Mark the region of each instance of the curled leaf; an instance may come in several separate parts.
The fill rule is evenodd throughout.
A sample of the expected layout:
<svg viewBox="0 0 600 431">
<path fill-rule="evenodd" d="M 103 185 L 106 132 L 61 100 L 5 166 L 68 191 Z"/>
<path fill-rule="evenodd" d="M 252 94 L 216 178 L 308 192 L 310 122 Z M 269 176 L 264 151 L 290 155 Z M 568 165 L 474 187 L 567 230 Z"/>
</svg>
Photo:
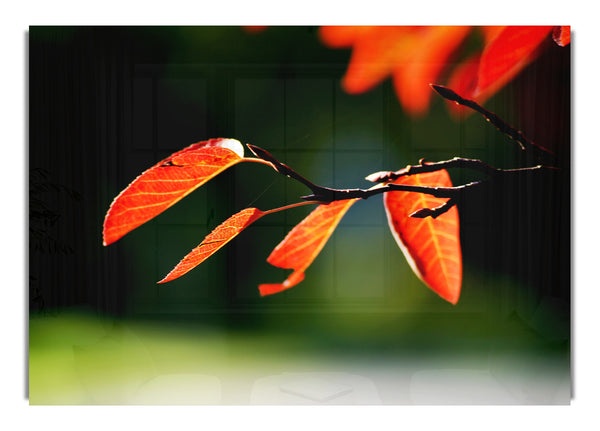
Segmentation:
<svg viewBox="0 0 600 431">
<path fill-rule="evenodd" d="M 301 282 L 304 278 L 304 273 L 322 249 L 344 215 L 356 199 L 333 201 L 328 204 L 321 204 L 302 221 L 291 230 L 281 243 L 277 245 L 266 261 L 273 265 L 285 269 L 294 269 L 293 273 L 282 283 L 274 284 L 260 284 L 259 289 L 261 296 L 273 294 L 290 288 Z"/>
<path fill-rule="evenodd" d="M 252 223 L 267 213 L 255 208 L 247 208 L 230 217 L 224 222 L 215 228 L 210 234 L 206 236 L 202 243 L 195 248 L 182 259 L 159 283 L 164 283 L 178 278 L 197 266 L 225 245 Z"/>
<path fill-rule="evenodd" d="M 402 191 L 392 191 L 384 194 L 384 205 L 391 232 L 415 274 L 430 288 L 447 301 L 456 304 L 459 298 L 462 278 L 462 261 L 460 245 L 458 212 L 455 205 L 435 218 L 429 217 L 431 210 L 443 206 L 448 199 L 434 197 L 426 194 Z M 394 184 L 403 184 L 434 187 L 451 187 L 452 183 L 446 170 L 400 177 L 393 181 Z M 424 218 L 410 217 L 415 214 Z"/>
<path fill-rule="evenodd" d="M 105 217 L 103 229 L 103 244 L 108 245 L 116 241 L 126 234 L 142 224 L 150 220 L 217 175 L 234 164 L 244 160 L 242 143 L 234 139 L 219 138 L 196 143 L 171 155 L 144 172 L 125 188 L 113 201 Z"/>
</svg>

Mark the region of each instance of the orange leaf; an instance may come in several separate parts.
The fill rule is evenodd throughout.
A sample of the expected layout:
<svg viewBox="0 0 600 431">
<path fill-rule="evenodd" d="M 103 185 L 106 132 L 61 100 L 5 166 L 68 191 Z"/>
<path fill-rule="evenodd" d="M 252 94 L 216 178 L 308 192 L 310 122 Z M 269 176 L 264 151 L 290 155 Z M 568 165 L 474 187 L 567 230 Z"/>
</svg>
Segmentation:
<svg viewBox="0 0 600 431">
<path fill-rule="evenodd" d="M 478 28 L 481 32 L 483 35 L 484 40 L 486 44 L 496 37 L 506 26 L 483 26 Z"/>
<path fill-rule="evenodd" d="M 319 37 L 324 44 L 330 47 L 340 48 L 352 46 L 353 43 L 363 34 L 369 31 L 369 27 L 363 26 L 322 26 L 319 30 Z"/>
<path fill-rule="evenodd" d="M 432 93 L 428 84 L 436 81 L 442 69 L 446 67 L 448 58 L 456 49 L 470 31 L 470 27 L 464 26 L 436 26 L 427 29 L 420 38 L 418 43 L 420 48 L 415 50 L 411 56 L 411 61 L 402 67 L 395 68 L 394 75 L 394 85 L 397 96 L 403 105 L 411 114 L 420 115 L 427 111 Z"/>
<path fill-rule="evenodd" d="M 369 90 L 388 76 L 398 65 L 402 66 L 414 53 L 418 48 L 416 44 L 418 39 L 418 34 L 411 27 L 384 26 L 380 27 L 362 27 L 353 44 L 353 49 L 347 71 L 342 81 L 342 88 L 350 94 L 357 94 Z"/>
<path fill-rule="evenodd" d="M 238 140 L 218 138 L 196 143 L 166 158 L 141 174 L 114 199 L 105 217 L 103 232 L 103 245 L 109 245 L 137 227 L 153 218 L 168 208 L 224 170 L 243 160 L 243 146 Z"/>
<path fill-rule="evenodd" d="M 384 199 L 384 205 L 392 234 L 403 252 L 408 262 L 415 273 L 426 285 L 442 297 L 453 304 L 457 303 L 460 293 L 462 274 L 462 261 L 459 237 L 459 227 L 458 212 L 455 206 L 435 219 L 431 217 L 421 218 L 415 218 L 408 216 L 421 208 L 433 208 L 441 205 L 448 200 L 420 193 L 400 191 L 385 192 Z M 402 184 L 437 187 L 452 187 L 451 181 L 448 174 L 445 170 L 435 172 L 401 177 L 392 182 L 396 184 Z"/>
<path fill-rule="evenodd" d="M 284 239 L 273 251 L 266 261 L 277 267 L 295 270 L 282 284 L 260 284 L 259 289 L 261 296 L 273 294 L 291 288 L 303 280 L 305 271 L 310 265 L 322 249 L 344 215 L 356 199 L 348 199 L 320 205 L 314 210 L 301 222 L 292 229 Z"/>
<path fill-rule="evenodd" d="M 478 86 L 472 97 L 479 97 L 482 93 L 493 94 L 510 80 L 529 63 L 533 60 L 535 51 L 552 30 L 552 26 L 508 26 L 498 33 L 486 46 L 482 54 L 479 69 Z"/>
<path fill-rule="evenodd" d="M 243 230 L 258 219 L 269 212 L 264 212 L 255 208 L 247 208 L 230 217 L 224 222 L 215 228 L 210 234 L 206 236 L 202 243 L 195 248 L 182 259 L 159 283 L 171 281 L 183 275 L 201 263 L 225 245 L 235 237 Z"/>
</svg>

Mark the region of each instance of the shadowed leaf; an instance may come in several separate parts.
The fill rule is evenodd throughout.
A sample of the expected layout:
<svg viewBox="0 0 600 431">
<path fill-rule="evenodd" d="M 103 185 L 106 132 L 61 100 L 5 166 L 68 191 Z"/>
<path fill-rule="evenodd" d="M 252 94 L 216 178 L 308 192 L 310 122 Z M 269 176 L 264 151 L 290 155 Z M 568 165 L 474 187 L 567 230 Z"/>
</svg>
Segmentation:
<svg viewBox="0 0 600 431">
<path fill-rule="evenodd" d="M 430 217 L 420 218 L 410 217 L 411 214 L 424 215 L 430 211 L 422 208 L 437 208 L 448 200 L 419 193 L 400 191 L 392 191 L 384 194 L 384 204 L 391 232 L 414 272 L 426 285 L 447 301 L 456 304 L 459 298 L 462 278 L 462 261 L 460 245 L 458 212 L 455 206 L 435 218 Z M 396 184 L 403 184 L 436 187 L 451 187 L 452 183 L 446 170 L 436 172 L 400 177 L 392 182 Z"/>
</svg>

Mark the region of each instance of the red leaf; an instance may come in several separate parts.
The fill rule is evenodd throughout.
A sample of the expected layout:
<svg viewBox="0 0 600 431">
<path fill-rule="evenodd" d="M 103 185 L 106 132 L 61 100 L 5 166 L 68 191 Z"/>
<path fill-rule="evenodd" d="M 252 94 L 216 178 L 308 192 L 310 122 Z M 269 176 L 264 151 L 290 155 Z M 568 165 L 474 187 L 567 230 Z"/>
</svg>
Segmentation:
<svg viewBox="0 0 600 431">
<path fill-rule="evenodd" d="M 479 97 L 482 93 L 493 94 L 510 80 L 534 58 L 533 54 L 552 29 L 552 26 L 508 26 L 498 33 L 486 46 L 482 54 L 479 70 L 478 87 L 472 97 Z"/>
<path fill-rule="evenodd" d="M 177 202 L 203 184 L 227 168 L 243 160 L 243 148 L 240 142 L 236 140 L 219 138 L 197 143 L 171 155 L 144 172 L 138 177 L 114 199 L 104 219 L 103 240 L 104 245 L 109 245 L 137 227 L 153 218 Z"/>
<path fill-rule="evenodd" d="M 410 61 L 400 67 L 395 67 L 393 74 L 395 91 L 404 108 L 414 115 L 422 115 L 427 111 L 432 93 L 428 84 L 436 81 L 443 68 L 447 66 L 447 61 L 450 56 L 464 39 L 471 27 L 461 26 L 436 26 L 428 28 L 421 36 L 418 41 L 420 49 L 416 49 L 410 57 Z"/>
<path fill-rule="evenodd" d="M 437 217 L 416 218 L 408 216 L 421 208 L 432 208 L 440 206 L 448 200 L 420 193 L 400 191 L 386 192 L 383 199 L 390 228 L 393 235 L 414 272 L 425 284 L 443 298 L 453 304 L 457 303 L 460 293 L 462 274 L 462 261 L 459 237 L 459 224 L 457 208 L 453 207 L 445 213 Z M 400 177 L 392 183 L 438 187 L 452 187 L 451 181 L 448 174 L 445 170 L 434 172 Z"/>
<path fill-rule="evenodd" d="M 201 263 L 225 245 L 235 237 L 243 230 L 258 219 L 269 212 L 264 212 L 255 208 L 247 208 L 230 217 L 224 222 L 215 228 L 210 234 L 206 236 L 202 243 L 195 248 L 182 259 L 159 283 L 171 281 L 183 275 Z"/>
<path fill-rule="evenodd" d="M 260 284 L 259 289 L 261 296 L 273 294 L 291 288 L 303 280 L 305 271 L 322 249 L 344 215 L 356 199 L 337 201 L 320 205 L 314 210 L 301 222 L 292 229 L 284 239 L 273 251 L 266 261 L 277 267 L 295 270 L 282 284 Z"/>
</svg>

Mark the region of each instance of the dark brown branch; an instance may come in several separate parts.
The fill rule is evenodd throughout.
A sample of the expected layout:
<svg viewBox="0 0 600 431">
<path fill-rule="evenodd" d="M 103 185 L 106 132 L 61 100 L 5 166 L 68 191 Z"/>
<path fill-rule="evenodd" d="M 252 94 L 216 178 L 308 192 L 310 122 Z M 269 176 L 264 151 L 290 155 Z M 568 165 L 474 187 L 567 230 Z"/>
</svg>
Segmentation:
<svg viewBox="0 0 600 431">
<path fill-rule="evenodd" d="M 372 196 L 391 191 L 404 191 L 427 194 L 440 198 L 449 198 L 447 202 L 435 208 L 423 208 L 412 213 L 411 217 L 423 218 L 428 217 L 435 218 L 444 213 L 454 206 L 465 193 L 470 192 L 489 181 L 510 175 L 547 168 L 542 165 L 516 169 L 501 169 L 495 168 L 477 159 L 454 158 L 449 160 L 431 163 L 421 159 L 419 165 L 409 165 L 397 172 L 378 172 L 370 175 L 365 179 L 379 183 L 370 189 L 335 189 L 319 186 L 306 179 L 288 166 L 280 162 L 263 148 L 247 144 L 251 151 L 259 158 L 266 161 L 278 172 L 298 181 L 306 186 L 311 190 L 312 194 L 300 198 L 306 201 L 312 201 L 316 203 L 329 203 L 335 201 L 350 199 L 366 199 Z M 439 171 L 447 168 L 464 168 L 476 170 L 486 174 L 488 178 L 459 186 L 449 187 L 434 187 L 392 183 L 390 182 L 402 176 Z"/>
<path fill-rule="evenodd" d="M 247 144 L 251 151 L 258 157 L 271 163 L 272 167 L 278 172 L 300 182 L 305 185 L 311 190 L 312 194 L 306 196 L 302 196 L 301 199 L 309 201 L 317 201 L 325 203 L 348 199 L 366 199 L 372 196 L 390 191 L 407 191 L 427 194 L 443 198 L 454 198 L 465 190 L 480 183 L 481 182 L 472 183 L 456 187 L 434 187 L 410 185 L 398 184 L 387 184 L 374 187 L 370 189 L 335 189 L 319 186 L 306 179 L 288 166 L 280 162 L 264 149 L 253 145 Z M 406 169 L 412 173 L 409 174 L 418 173 L 414 170 L 426 166 L 427 172 L 430 172 L 442 169 L 449 163 L 454 163 L 457 161 L 449 161 L 445 162 L 440 162 L 438 167 L 433 164 L 414 166 L 408 166 Z"/>
<path fill-rule="evenodd" d="M 273 168 L 278 172 L 284 175 L 296 180 L 305 185 L 311 190 L 318 189 L 319 187 L 307 179 L 302 176 L 292 169 L 286 165 L 280 162 L 268 152 L 260 147 L 249 144 L 246 144 L 247 146 L 252 152 L 255 155 L 259 158 L 264 160 L 270 162 Z"/>
<path fill-rule="evenodd" d="M 433 89 L 443 97 L 458 104 L 468 107 L 478 112 L 499 130 L 517 142 L 524 151 L 528 147 L 543 151 L 549 154 L 553 154 L 552 152 L 539 146 L 525 137 L 522 132 L 515 129 L 500 118 L 500 117 L 484 108 L 474 101 L 462 97 L 452 90 L 446 87 L 440 85 L 430 84 Z"/>
<path fill-rule="evenodd" d="M 451 198 L 446 202 L 438 207 L 432 208 L 422 208 L 414 212 L 409 215 L 410 217 L 419 218 L 423 218 L 430 217 L 434 218 L 434 219 L 448 211 L 452 206 L 456 205 L 456 198 Z"/>
<path fill-rule="evenodd" d="M 515 169 L 499 169 L 491 166 L 479 160 L 456 157 L 449 160 L 430 163 L 421 158 L 418 165 L 409 165 L 397 172 L 384 171 L 371 174 L 365 179 L 379 184 L 369 189 L 334 189 L 320 186 L 313 183 L 286 165 L 280 162 L 264 149 L 247 143 L 248 148 L 262 161 L 266 162 L 278 172 L 303 184 L 311 190 L 312 194 L 300 197 L 304 200 L 325 203 L 348 199 L 366 199 L 372 196 L 390 191 L 404 191 L 428 194 L 441 198 L 450 198 L 447 202 L 435 208 L 423 208 L 414 212 L 410 216 L 420 218 L 431 217 L 435 218 L 446 212 L 457 203 L 459 196 L 489 181 L 504 179 L 515 174 L 543 169 L 556 169 L 541 165 Z M 390 183 L 396 179 L 403 176 L 433 172 L 449 168 L 461 168 L 475 170 L 485 174 L 487 178 L 474 182 L 454 187 L 430 187 Z M 449 88 L 438 85 L 430 84 L 433 89 L 443 97 L 458 104 L 468 107 L 480 113 L 488 121 L 501 131 L 517 142 L 523 148 L 530 147 L 552 154 L 552 152 L 538 146 L 527 138 L 519 131 L 510 126 L 495 114 L 487 110 L 474 101 L 465 99 Z"/>
<path fill-rule="evenodd" d="M 311 195 L 306 196 L 302 196 L 302 199 L 309 200 L 316 200 L 324 202 L 329 202 L 347 199 L 366 199 L 372 196 L 392 191 L 406 191 L 427 194 L 441 198 L 456 198 L 467 190 L 482 184 L 484 180 L 453 187 L 439 187 L 419 186 L 403 184 L 394 184 L 390 183 L 368 189 L 350 189 L 340 190 L 324 188 Z"/>
<path fill-rule="evenodd" d="M 327 203 L 340 200 L 354 198 L 360 198 L 367 199 L 370 195 L 366 190 L 356 189 L 351 189 L 339 190 L 318 186 L 307 179 L 288 166 L 280 162 L 264 149 L 253 145 L 247 144 L 248 148 L 258 157 L 271 163 L 272 167 L 278 172 L 286 176 L 296 180 L 308 187 L 313 194 L 301 198 L 305 200 L 314 200 Z"/>
<path fill-rule="evenodd" d="M 427 162 L 423 159 L 420 160 L 418 165 L 408 165 L 404 168 L 395 172 L 389 171 L 383 171 L 374 173 L 369 175 L 365 179 L 372 182 L 383 183 L 394 180 L 400 177 L 423 173 L 435 172 L 443 169 L 456 168 L 461 168 L 475 170 L 490 176 L 497 176 L 503 174 L 510 174 L 510 173 L 531 171 L 541 169 L 556 169 L 542 165 L 515 169 L 501 169 L 493 167 L 477 159 L 469 159 L 456 157 L 449 160 L 437 162 Z"/>
</svg>

